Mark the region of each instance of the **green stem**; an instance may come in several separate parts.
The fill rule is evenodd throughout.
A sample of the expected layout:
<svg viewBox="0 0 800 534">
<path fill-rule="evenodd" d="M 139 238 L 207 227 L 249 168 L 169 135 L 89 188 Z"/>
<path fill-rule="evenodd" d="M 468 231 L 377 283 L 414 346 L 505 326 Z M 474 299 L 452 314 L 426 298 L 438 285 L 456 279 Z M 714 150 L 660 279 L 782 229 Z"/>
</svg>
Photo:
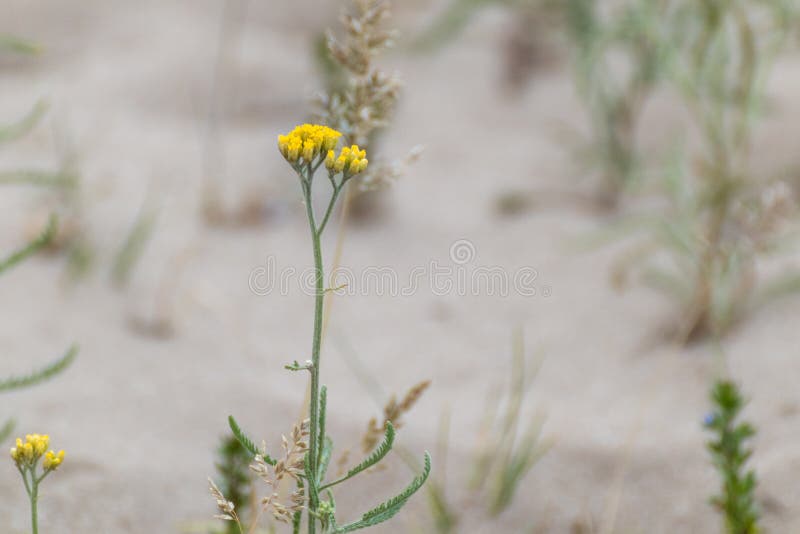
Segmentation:
<svg viewBox="0 0 800 534">
<path fill-rule="evenodd" d="M 322 221 L 317 231 L 317 236 L 320 237 L 327 224 L 339 194 L 341 190 L 341 186 L 337 186 L 334 182 L 333 187 L 333 193 L 329 204 Z"/>
<path fill-rule="evenodd" d="M 30 496 L 31 508 L 32 534 L 38 534 L 38 511 L 37 507 L 38 503 L 38 482 L 35 478 L 35 474 L 32 473 L 32 483 Z"/>
<path fill-rule="evenodd" d="M 19 465 L 20 464 L 17 464 L 17 468 L 21 475 L 22 476 L 26 491 L 30 498 L 31 492 L 31 490 L 28 482 L 27 471 L 22 469 Z"/>
<path fill-rule="evenodd" d="M 324 270 L 321 247 L 321 232 L 317 229 L 313 210 L 310 185 L 313 171 L 309 168 L 309 173 L 306 186 L 303 187 L 304 196 L 312 240 L 315 269 L 315 302 L 314 325 L 312 348 L 311 387 L 309 411 L 310 415 L 309 458 L 312 475 L 317 472 L 317 463 L 319 404 L 319 373 L 324 294 Z M 316 519 L 311 512 L 316 512 L 318 505 L 317 492 L 309 489 L 309 509 L 308 534 L 316 534 Z M 316 484 L 313 475 L 308 482 L 310 486 Z"/>
</svg>

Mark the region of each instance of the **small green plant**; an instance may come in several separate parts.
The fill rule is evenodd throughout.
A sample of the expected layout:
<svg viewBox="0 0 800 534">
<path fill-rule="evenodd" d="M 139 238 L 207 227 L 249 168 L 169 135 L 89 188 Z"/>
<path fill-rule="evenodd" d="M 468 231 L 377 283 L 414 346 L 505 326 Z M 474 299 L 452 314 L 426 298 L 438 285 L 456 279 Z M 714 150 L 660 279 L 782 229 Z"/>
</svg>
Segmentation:
<svg viewBox="0 0 800 534">
<path fill-rule="evenodd" d="M 24 443 L 21 438 L 17 438 L 15 447 L 11 449 L 10 454 L 13 461 L 23 480 L 30 502 L 32 534 L 38 534 L 38 509 L 39 487 L 43 480 L 53 472 L 58 469 L 63 462 L 65 454 L 63 450 L 57 453 L 52 450 L 48 450 L 49 444 L 49 435 L 30 434 L 26 436 Z M 38 464 L 42 458 L 41 471 Z"/>
<path fill-rule="evenodd" d="M 216 465 L 217 474 L 220 481 L 220 491 L 232 505 L 238 516 L 246 516 L 250 508 L 253 493 L 249 470 L 249 466 L 252 460 L 252 456 L 242 445 L 234 435 L 230 434 L 223 437 L 217 452 L 218 459 Z M 239 534 L 239 528 L 235 522 L 228 522 L 225 529 L 225 534 Z"/>
<path fill-rule="evenodd" d="M 233 433 L 253 457 L 252 469 L 270 489 L 270 495 L 263 499 L 249 532 L 256 530 L 261 512 L 269 510 L 275 519 L 291 524 L 294 533 L 300 533 L 304 515 L 308 534 L 342 534 L 370 527 L 391 519 L 423 485 L 430 472 L 430 458 L 426 452 L 423 471 L 398 495 L 364 513 L 360 519 L 344 524 L 338 524 L 333 488 L 351 479 L 379 463 L 393 448 L 396 428 L 388 421 L 385 426 L 383 439 L 365 459 L 338 478 L 329 481 L 327 473 L 333 450 L 333 442 L 326 432 L 327 391 L 321 380 L 321 350 L 324 302 L 327 291 L 322 249 L 322 238 L 337 200 L 348 182 L 368 167 L 367 153 L 356 144 L 335 152 L 342 133 L 325 126 L 305 124 L 278 138 L 279 150 L 297 175 L 305 204 L 311 238 L 315 272 L 315 303 L 311 358 L 303 363 L 293 362 L 285 367 L 292 372 L 308 372 L 310 376 L 309 419 L 295 426 L 289 439 L 283 438 L 284 456 L 280 459 L 274 458 L 248 438 L 232 417 L 230 423 Z M 314 209 L 311 192 L 315 184 L 320 188 L 316 172 L 324 166 L 330 193 L 327 205 L 321 217 Z M 211 491 L 217 502 L 221 518 L 232 521 L 244 532 L 241 519 L 236 513 L 234 504 L 211 481 Z M 293 481 L 295 487 L 288 502 L 280 502 L 278 488 L 282 481 Z"/>
<path fill-rule="evenodd" d="M 511 506 L 523 481 L 537 462 L 551 448 L 548 440 L 542 438 L 542 414 L 534 414 L 527 428 L 522 429 L 522 411 L 526 396 L 539 367 L 530 372 L 526 370 L 524 341 L 521 331 L 515 331 L 513 338 L 512 363 L 509 383 L 503 392 L 495 391 L 489 394 L 482 420 L 477 432 L 478 442 L 474 450 L 470 476 L 467 486 L 471 498 L 479 503 L 482 513 L 490 522 Z M 450 502 L 446 494 L 446 483 L 439 477 L 428 490 L 428 505 L 435 531 L 440 534 L 451 534 L 459 531 L 459 510 L 467 505 L 458 501 Z M 442 449 L 446 450 L 448 423 L 443 422 L 440 440 Z"/>
<path fill-rule="evenodd" d="M 77 347 L 73 346 L 61 357 L 49 364 L 24 376 L 16 376 L 0 379 L 0 393 L 6 393 L 36 385 L 53 377 L 69 366 L 77 353 Z M 0 259 L 0 276 L 51 244 L 58 231 L 58 224 L 55 217 L 51 216 L 47 224 L 40 234 L 17 250 Z M 0 129 L 0 142 L 12 141 L 27 132 L 39 119 L 44 110 L 38 106 L 24 119 L 15 125 Z M 5 441 L 14 430 L 15 423 L 13 419 L 7 419 L 0 428 L 0 441 Z M 3 175 L 7 178 L 13 176 L 15 172 L 9 172 L 5 174 L 0 173 L 0 184 L 3 180 Z"/>
<path fill-rule="evenodd" d="M 599 174 L 600 187 L 595 199 L 603 207 L 616 208 L 622 194 L 640 183 L 645 170 L 637 141 L 637 132 L 642 110 L 652 92 L 667 72 L 672 48 L 663 22 L 670 5 L 670 0 L 627 0 L 609 6 L 597 0 L 454 0 L 431 28 L 418 39 L 417 47 L 424 49 L 439 46 L 456 35 L 481 8 L 500 4 L 512 11 L 515 20 L 523 22 L 513 34 L 506 52 L 507 77 L 514 86 L 524 81 L 540 53 L 536 49 L 544 46 L 541 35 L 561 27 L 571 56 L 574 82 L 587 114 L 590 129 L 587 140 L 581 142 L 579 161 L 584 164 L 582 171 Z M 503 208 L 517 209 L 525 206 L 503 204 Z"/>
<path fill-rule="evenodd" d="M 476 450 L 470 486 L 472 490 L 484 494 L 489 515 L 493 517 L 498 515 L 511 504 L 522 481 L 550 446 L 542 439 L 542 414 L 535 414 L 525 431 L 520 428 L 524 400 L 538 368 L 530 373 L 526 371 L 524 341 L 521 331 L 516 331 L 513 340 L 513 359 L 511 367 L 511 378 L 506 395 L 491 395 L 496 403 L 489 402 L 479 433 L 480 442 Z"/>
<path fill-rule="evenodd" d="M 785 183 L 756 175 L 750 158 L 753 135 L 764 107 L 766 84 L 775 60 L 785 48 L 792 5 L 784 0 L 755 1 L 674 0 L 662 23 L 676 47 L 670 54 L 668 80 L 689 112 L 701 140 L 689 150 L 678 149 L 664 170 L 659 197 L 667 202 L 664 211 L 636 216 L 635 226 L 649 235 L 625 256 L 614 278 L 624 280 L 629 266 L 641 264 L 645 282 L 678 300 L 681 312 L 675 335 L 681 342 L 720 336 L 738 322 L 753 305 L 762 302 L 775 286 L 763 285 L 757 276 L 757 260 L 782 248 L 790 234 L 789 227 L 796 212 Z"/>
<path fill-rule="evenodd" d="M 44 214 L 57 213 L 62 224 L 55 228 L 47 243 L 48 248 L 64 250 L 67 261 L 67 275 L 74 279 L 86 273 L 90 267 L 93 254 L 91 247 L 82 228 L 82 221 L 79 197 L 80 186 L 79 177 L 74 168 L 72 157 L 63 160 L 58 170 L 53 170 L 31 167 L 0 169 L 0 185 L 25 185 L 45 189 L 51 194 Z M 40 99 L 20 120 L 0 129 L 0 143 L 12 142 L 26 135 L 40 123 L 48 108 L 47 103 Z M 14 37 L 0 36 L 0 51 L 6 51 L 18 54 L 35 54 L 40 51 L 35 45 Z M 36 217 L 34 221 L 36 234 L 45 226 L 47 217 Z"/>
<path fill-rule="evenodd" d="M 609 207 L 615 207 L 623 193 L 639 183 L 644 172 L 642 158 L 637 143 L 637 130 L 643 106 L 668 69 L 671 48 L 663 20 L 668 12 L 669 2 L 646 0 L 629 0 L 615 6 L 612 13 L 601 12 L 600 3 L 595 0 L 566 0 L 562 5 L 567 37 L 572 51 L 574 79 L 577 91 L 585 106 L 590 126 L 590 138 L 584 151 L 587 169 L 596 169 L 601 176 L 602 187 L 599 196 L 601 203 Z"/>
<path fill-rule="evenodd" d="M 438 431 L 436 453 L 438 469 L 425 486 L 429 514 L 420 528 L 410 532 L 435 532 L 439 534 L 459 533 L 464 509 L 478 511 L 489 523 L 512 505 L 519 489 L 535 464 L 551 448 L 552 440 L 542 436 L 543 416 L 539 413 L 532 414 L 529 425 L 523 429 L 523 413 L 531 386 L 538 370 L 538 365 L 528 368 L 522 332 L 518 329 L 512 336 L 512 359 L 510 367 L 510 380 L 502 387 L 493 387 L 488 393 L 483 416 L 476 433 L 477 439 L 469 466 L 469 480 L 461 485 L 468 491 L 452 496 L 448 492 L 446 461 L 449 449 L 450 421 L 449 409 L 443 412 Z M 345 342 L 342 347 L 352 371 L 378 405 L 383 404 L 383 421 L 400 421 L 402 416 L 413 407 L 430 385 L 428 380 L 414 385 L 398 402 L 396 395 L 387 396 L 380 387 L 376 377 L 358 356 L 352 346 Z M 362 439 L 366 451 L 373 446 L 381 428 L 377 418 L 372 418 Z M 401 446 L 396 446 L 397 451 L 404 462 L 412 471 L 420 470 L 419 462 L 412 454 Z"/>
<path fill-rule="evenodd" d="M 711 499 L 712 504 L 724 517 L 726 532 L 730 534 L 756 534 L 761 531 L 758 524 L 759 516 L 754 495 L 757 483 L 755 471 L 746 469 L 746 465 L 753 452 L 746 443 L 755 435 L 755 429 L 749 423 L 739 421 L 741 412 L 746 403 L 736 384 L 730 381 L 720 380 L 714 384 L 711 395 L 714 410 L 705 418 L 704 425 L 713 435 L 707 445 L 713 464 L 719 473 L 722 481 L 721 493 Z"/>
<path fill-rule="evenodd" d="M 26 375 L 0 378 L 0 394 L 30 387 L 45 381 L 57 375 L 70 365 L 77 353 L 77 347 L 73 346 L 61 357 L 47 365 Z M 24 261 L 52 244 L 58 233 L 59 227 L 56 216 L 50 215 L 42 230 L 26 244 L 0 259 L 0 276 Z M 23 118 L 15 123 L 0 128 L 0 144 L 13 142 L 25 135 L 39 123 L 47 108 L 43 101 L 38 101 Z M 62 179 L 60 174 L 37 171 L 13 169 L 14 170 L 0 170 L 0 184 L 31 183 L 49 185 Z M 33 54 L 39 50 L 36 46 L 21 39 L 6 35 L 0 35 L 0 51 L 8 51 L 19 54 Z M 15 422 L 13 418 L 5 421 L 0 428 L 0 442 L 5 441 L 14 430 Z"/>
</svg>

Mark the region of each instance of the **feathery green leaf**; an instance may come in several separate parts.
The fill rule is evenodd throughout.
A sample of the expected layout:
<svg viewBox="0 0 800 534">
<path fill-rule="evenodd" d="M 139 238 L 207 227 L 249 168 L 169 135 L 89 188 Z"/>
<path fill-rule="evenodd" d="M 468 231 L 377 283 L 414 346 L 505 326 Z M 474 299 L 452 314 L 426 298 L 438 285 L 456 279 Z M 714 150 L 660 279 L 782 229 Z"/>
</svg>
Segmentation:
<svg viewBox="0 0 800 534">
<path fill-rule="evenodd" d="M 260 450 L 250 438 L 243 431 L 233 416 L 229 416 L 228 420 L 230 428 L 234 435 L 244 448 L 254 456 L 261 455 L 265 462 L 274 466 L 277 461 L 272 458 L 264 451 Z"/>
<path fill-rule="evenodd" d="M 322 490 L 331 487 L 347 480 L 366 470 L 376 464 L 386 456 L 391 449 L 393 445 L 395 437 L 395 430 L 391 422 L 387 422 L 386 425 L 384 439 L 366 459 L 356 466 L 350 469 L 345 476 L 330 483 L 324 485 L 319 489 Z"/>
<path fill-rule="evenodd" d="M 0 392 L 5 392 L 35 385 L 51 378 L 63 371 L 74 359 L 78 351 L 78 347 L 74 344 L 64 356 L 45 367 L 25 376 L 8 378 L 0 381 Z"/>
<path fill-rule="evenodd" d="M 0 273 L 6 271 L 32 255 L 45 246 L 53 239 L 57 230 L 57 217 L 51 216 L 45 229 L 38 237 L 20 249 L 10 255 L 4 259 L 0 260 Z"/>
<path fill-rule="evenodd" d="M 425 455 L 423 472 L 413 480 L 409 486 L 400 494 L 372 509 L 364 514 L 360 520 L 338 527 L 334 531 L 335 534 L 342 534 L 377 525 L 390 519 L 396 515 L 408 501 L 410 497 L 420 489 L 427 479 L 430 473 L 431 467 L 431 461 L 430 456 L 426 451 Z"/>
</svg>

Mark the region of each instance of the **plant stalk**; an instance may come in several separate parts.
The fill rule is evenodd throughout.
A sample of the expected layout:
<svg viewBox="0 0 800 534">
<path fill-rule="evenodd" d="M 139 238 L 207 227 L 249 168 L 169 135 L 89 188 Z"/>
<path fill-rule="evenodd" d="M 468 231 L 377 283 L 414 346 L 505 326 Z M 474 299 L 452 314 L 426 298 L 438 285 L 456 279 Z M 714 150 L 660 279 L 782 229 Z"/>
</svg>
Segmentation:
<svg viewBox="0 0 800 534">
<path fill-rule="evenodd" d="M 317 461 L 318 457 L 319 394 L 320 388 L 319 377 L 324 295 L 324 269 L 321 246 L 321 231 L 317 229 L 312 203 L 311 192 L 311 182 L 314 171 L 309 167 L 307 179 L 303 186 L 304 197 L 311 234 L 315 269 L 315 303 L 312 348 L 311 385 L 309 413 L 310 414 L 309 459 L 313 479 L 318 471 Z M 317 492 L 310 488 L 308 493 L 309 497 L 308 534 L 316 534 L 316 519 L 313 513 L 318 509 L 318 499 Z M 308 480 L 309 486 L 316 484 L 316 480 Z"/>
<path fill-rule="evenodd" d="M 32 477 L 32 483 L 30 496 L 31 506 L 31 514 L 32 530 L 32 534 L 38 534 L 38 482 L 35 478 L 35 474 Z"/>
</svg>

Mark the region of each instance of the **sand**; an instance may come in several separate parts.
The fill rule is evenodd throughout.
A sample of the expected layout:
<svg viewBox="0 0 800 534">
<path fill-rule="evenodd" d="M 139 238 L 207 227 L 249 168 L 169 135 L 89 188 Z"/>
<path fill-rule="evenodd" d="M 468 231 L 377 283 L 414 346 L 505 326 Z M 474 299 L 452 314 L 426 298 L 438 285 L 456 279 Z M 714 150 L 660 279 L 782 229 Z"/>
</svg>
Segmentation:
<svg viewBox="0 0 800 534">
<path fill-rule="evenodd" d="M 275 447 L 299 414 L 305 378 L 282 370 L 283 363 L 308 358 L 313 300 L 294 286 L 287 294 L 256 295 L 247 285 L 252 272 L 273 258 L 278 267 L 308 268 L 312 260 L 295 180 L 275 149 L 275 136 L 305 119 L 317 81 L 309 49 L 313 35 L 332 20 L 336 6 L 308 1 L 250 3 L 241 34 L 226 53 L 218 127 L 208 125 L 222 3 L 209 1 L 69 2 L 12 0 L 5 3 L 7 29 L 43 44 L 44 54 L 29 60 L 3 60 L 0 117 L 11 120 L 41 95 L 51 103 L 48 117 L 29 137 L 0 153 L 3 164 L 34 163 L 51 168 L 70 155 L 81 172 L 84 227 L 97 253 L 95 269 L 77 285 L 65 284 L 63 259 L 40 256 L 2 278 L 1 373 L 22 372 L 58 356 L 72 341 L 81 344 L 80 357 L 66 374 L 41 388 L 5 396 L 2 415 L 15 415 L 21 432 L 47 432 L 68 455 L 63 470 L 46 482 L 41 499 L 43 532 L 170 533 L 209 519 L 214 509 L 205 481 L 213 472 L 214 450 L 232 412 L 253 435 Z M 503 90 L 499 48 L 510 21 L 502 10 L 488 10 L 451 45 L 436 54 L 395 53 L 386 63 L 401 73 L 406 85 L 395 125 L 381 145 L 386 157 L 401 157 L 415 144 L 427 147 L 422 159 L 386 193 L 383 216 L 348 230 L 342 262 L 357 273 L 369 266 L 393 267 L 403 281 L 416 266 L 449 265 L 451 245 L 467 239 L 476 253 L 463 267 L 498 266 L 511 273 L 527 266 L 536 270 L 536 296 L 437 294 L 424 284 L 408 296 L 368 294 L 336 297 L 325 347 L 323 376 L 330 390 L 329 430 L 340 449 L 356 446 L 368 419 L 381 409 L 348 365 L 356 354 L 389 395 L 428 378 L 433 384 L 399 433 L 400 442 L 416 454 L 436 449 L 439 418 L 448 409 L 452 415 L 451 447 L 446 466 L 451 497 L 463 505 L 461 532 L 569 532 L 577 524 L 590 532 L 614 525 L 617 532 L 714 532 L 720 523 L 706 501 L 718 484 L 703 447 L 708 385 L 719 370 L 718 349 L 704 345 L 685 349 L 662 342 L 659 333 L 676 314 L 670 302 L 635 284 L 622 296 L 608 284 L 608 270 L 621 248 L 617 245 L 577 254 L 569 245 L 607 223 L 607 218 L 555 203 L 515 217 L 497 217 L 496 198 L 509 191 L 580 185 L 569 151 L 554 131 L 558 123 L 580 128 L 583 121 L 566 68 L 558 62 L 536 73 L 530 85 L 514 97 Z M 796 470 L 800 467 L 796 322 L 800 299 L 787 299 L 759 311 L 722 343 L 729 369 L 752 399 L 746 414 L 759 425 L 755 458 L 766 525 L 774 532 L 800 531 Z M 541 355 L 542 367 L 525 405 L 525 414 L 546 413 L 545 434 L 556 443 L 525 480 L 514 505 L 492 524 L 463 490 L 483 405 L 491 389 L 508 378 L 512 329 L 523 328 L 530 356 Z M 757 162 L 768 170 L 795 163 L 800 107 L 794 96 L 800 83 L 800 63 L 780 62 L 773 83 L 774 111 L 760 134 Z M 260 225 L 243 229 L 208 228 L 198 215 L 203 179 L 210 167 L 217 173 L 226 207 L 246 195 L 265 195 L 272 213 Z M 158 209 L 157 229 L 126 291 L 114 291 L 107 277 L 113 251 L 145 202 Z M 9 186 L 2 198 L 0 244 L 5 251 L 21 243 L 43 195 L 35 189 Z M 361 479 L 338 502 L 341 517 L 352 517 L 411 478 L 407 468 L 395 461 L 389 470 Z M 0 531 L 27 532 L 27 505 L 11 461 L 0 462 Z M 654 146 L 678 130 L 675 110 L 659 103 L 649 110 L 644 142 Z M 430 531 L 422 494 L 392 523 L 374 532 Z M 131 324 L 150 320 L 167 294 L 175 333 L 165 340 L 144 335 Z M 420 0 L 403 4 L 398 21 L 406 35 L 428 22 L 435 8 Z M 329 259 L 335 233 L 325 243 Z"/>
</svg>

